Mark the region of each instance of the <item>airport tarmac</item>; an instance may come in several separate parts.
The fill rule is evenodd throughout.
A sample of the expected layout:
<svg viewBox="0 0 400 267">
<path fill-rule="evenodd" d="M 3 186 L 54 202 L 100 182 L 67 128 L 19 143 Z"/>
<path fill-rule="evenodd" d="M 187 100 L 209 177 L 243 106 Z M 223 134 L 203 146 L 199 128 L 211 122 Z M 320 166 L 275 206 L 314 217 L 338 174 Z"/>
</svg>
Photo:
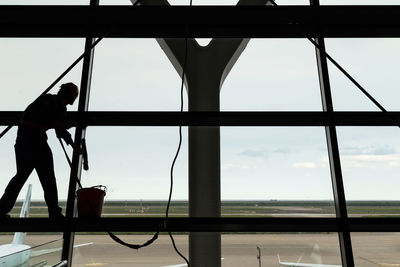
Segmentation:
<svg viewBox="0 0 400 267">
<path fill-rule="evenodd" d="M 334 233 L 323 233 L 319 234 L 222 234 L 222 267 L 260 267 L 257 257 L 257 245 L 261 250 L 261 266 L 278 266 L 278 254 L 282 261 L 293 262 L 331 264 L 340 264 L 340 255 L 338 241 L 338 235 Z M 76 235 L 74 244 L 81 244 L 93 242 L 93 244 L 74 249 L 73 267 L 99 266 L 132 267 L 159 267 L 183 263 L 185 262 L 174 252 L 168 235 L 162 235 L 150 246 L 137 251 L 122 246 L 116 243 L 106 235 Z M 352 238 L 355 266 L 400 266 L 400 233 L 353 233 Z M 46 235 L 33 235 L 28 235 L 27 243 L 34 246 L 59 238 L 62 236 Z M 184 255 L 188 256 L 188 235 L 174 235 L 177 246 Z M 123 240 L 130 243 L 143 243 L 152 236 L 142 235 L 120 235 Z M 11 242 L 12 236 L 0 236 L 1 244 Z M 50 262 L 59 257 L 59 251 L 50 256 L 46 256 Z"/>
</svg>

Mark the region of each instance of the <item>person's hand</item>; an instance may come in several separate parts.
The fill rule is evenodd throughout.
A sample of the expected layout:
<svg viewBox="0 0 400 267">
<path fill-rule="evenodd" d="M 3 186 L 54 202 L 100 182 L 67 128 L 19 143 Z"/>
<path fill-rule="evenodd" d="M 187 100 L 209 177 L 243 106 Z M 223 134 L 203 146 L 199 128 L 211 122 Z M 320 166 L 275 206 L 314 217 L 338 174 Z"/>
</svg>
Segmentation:
<svg viewBox="0 0 400 267">
<path fill-rule="evenodd" d="M 72 146 L 73 150 L 79 154 L 83 154 L 84 151 L 83 150 L 81 147 L 74 144 L 72 144 Z"/>
</svg>

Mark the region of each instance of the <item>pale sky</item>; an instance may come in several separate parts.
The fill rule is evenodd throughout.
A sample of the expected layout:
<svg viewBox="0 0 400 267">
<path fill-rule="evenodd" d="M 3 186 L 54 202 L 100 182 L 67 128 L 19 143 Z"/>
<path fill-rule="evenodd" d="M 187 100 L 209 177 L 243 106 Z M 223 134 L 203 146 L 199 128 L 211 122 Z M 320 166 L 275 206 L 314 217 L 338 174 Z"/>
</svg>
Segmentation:
<svg viewBox="0 0 400 267">
<path fill-rule="evenodd" d="M 223 199 L 333 199 L 324 131 L 323 127 L 221 127 L 221 182 Z M 321 106 L 314 47 L 306 39 L 253 39 L 249 44 L 227 77 L 221 91 L 221 111 L 259 111 L 321 111 Z M 178 142 L 178 127 L 89 127 L 87 133 L 90 171 L 82 174 L 82 185 L 87 186 L 102 184 L 108 187 L 106 199 L 167 199 L 169 188 L 169 170 Z M 180 78 L 154 39 L 105 39 L 96 48 L 92 82 L 90 110 L 159 111 L 179 111 Z M 2 38 L 0 42 L 0 89 L 2 93 L 0 100 L 0 110 L 22 110 L 53 82 L 82 52 L 84 40 L 80 38 L 66 39 L 32 38 Z M 396 127 L 338 127 L 338 133 L 346 195 L 347 199 L 385 199 L 398 200 L 398 189 L 400 185 L 400 129 Z M 400 60 L 399 39 L 326 39 L 327 51 L 344 67 L 388 110 L 399 111 L 400 107 L 398 64 Z M 377 111 L 373 104 L 334 67 L 330 66 L 331 81 L 335 110 Z M 0 193 L 15 173 L 14 144 L 17 130 L 15 126 L 0 142 Z M 69 174 L 67 163 L 53 131 L 48 131 L 49 143 L 53 151 L 60 199 L 66 199 Z M 184 127 L 183 147 L 175 169 L 175 183 L 173 199 L 188 199 L 187 164 L 187 128 Z M 29 179 L 19 197 L 24 198 L 28 182 L 33 184 L 33 199 L 43 200 L 43 193 L 35 172 Z M 79 85 L 81 68 L 79 64 L 60 84 L 71 81 Z M 398 4 L 397 1 L 345 1 L 354 4 Z M 278 1 L 278 4 L 307 4 L 309 1 Z M 344 1 L 321 1 L 322 4 L 345 4 Z M 234 4 L 236 1 L 211 1 L 218 4 Z M 77 110 L 77 100 L 74 106 L 68 106 L 69 110 Z M 172 3 L 185 4 L 189 1 L 177 1 Z M 131 2 L 120 0 L 119 5 Z M 76 1 L 71 3 L 85 3 L 88 1 Z M 202 4 L 210 4 L 210 1 L 201 1 Z M 185 95 L 185 110 L 187 110 L 187 100 Z M 57 93 L 56 87 L 50 93 Z M 109 4 L 109 0 L 100 3 Z"/>
</svg>

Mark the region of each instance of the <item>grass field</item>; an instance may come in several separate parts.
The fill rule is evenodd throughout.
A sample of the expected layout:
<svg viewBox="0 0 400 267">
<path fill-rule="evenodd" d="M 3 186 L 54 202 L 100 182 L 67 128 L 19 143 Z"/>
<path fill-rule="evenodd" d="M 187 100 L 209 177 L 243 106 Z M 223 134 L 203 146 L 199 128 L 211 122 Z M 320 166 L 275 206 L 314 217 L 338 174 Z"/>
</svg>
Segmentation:
<svg viewBox="0 0 400 267">
<path fill-rule="evenodd" d="M 221 207 L 222 216 L 236 217 L 238 216 L 242 217 L 279 216 L 293 216 L 297 217 L 308 216 L 306 217 L 334 216 L 335 213 L 333 201 L 284 201 L 270 200 L 268 201 L 223 201 Z M 102 213 L 104 217 L 135 216 L 164 216 L 167 202 L 163 201 L 105 201 Z M 359 217 L 368 216 L 400 216 L 400 201 L 347 201 L 347 207 L 349 216 L 355 216 Z M 188 216 L 188 205 L 187 201 L 173 201 L 170 207 L 170 216 Z M 31 217 L 38 217 L 47 216 L 47 208 L 44 202 L 34 202 L 31 203 Z M 12 216 L 18 216 L 22 202 L 17 202 L 11 213 Z M 65 212 L 65 202 L 59 202 L 63 209 Z"/>
</svg>

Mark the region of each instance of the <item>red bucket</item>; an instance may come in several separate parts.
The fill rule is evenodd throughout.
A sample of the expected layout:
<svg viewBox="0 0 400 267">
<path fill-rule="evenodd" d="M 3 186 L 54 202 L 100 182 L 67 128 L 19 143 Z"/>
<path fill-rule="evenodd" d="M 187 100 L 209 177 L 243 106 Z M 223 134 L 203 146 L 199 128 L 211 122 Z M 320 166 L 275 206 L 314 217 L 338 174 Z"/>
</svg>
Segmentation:
<svg viewBox="0 0 400 267">
<path fill-rule="evenodd" d="M 77 201 L 78 213 L 78 217 L 101 217 L 102 210 L 104 201 L 104 197 L 106 194 L 106 187 L 101 185 L 97 185 L 99 186 L 95 186 L 88 188 L 82 188 L 77 191 Z"/>
</svg>

